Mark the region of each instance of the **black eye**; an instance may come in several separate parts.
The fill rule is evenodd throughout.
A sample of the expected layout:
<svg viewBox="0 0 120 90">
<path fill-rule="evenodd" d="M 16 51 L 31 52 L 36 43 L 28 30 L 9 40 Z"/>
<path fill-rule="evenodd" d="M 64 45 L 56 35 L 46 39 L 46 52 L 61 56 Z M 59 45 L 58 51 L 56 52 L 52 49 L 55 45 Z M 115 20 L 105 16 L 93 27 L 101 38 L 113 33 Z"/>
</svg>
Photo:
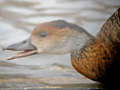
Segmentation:
<svg viewBox="0 0 120 90">
<path fill-rule="evenodd" d="M 39 35 L 42 37 L 46 37 L 47 35 L 47 33 L 45 32 L 41 32 Z"/>
</svg>

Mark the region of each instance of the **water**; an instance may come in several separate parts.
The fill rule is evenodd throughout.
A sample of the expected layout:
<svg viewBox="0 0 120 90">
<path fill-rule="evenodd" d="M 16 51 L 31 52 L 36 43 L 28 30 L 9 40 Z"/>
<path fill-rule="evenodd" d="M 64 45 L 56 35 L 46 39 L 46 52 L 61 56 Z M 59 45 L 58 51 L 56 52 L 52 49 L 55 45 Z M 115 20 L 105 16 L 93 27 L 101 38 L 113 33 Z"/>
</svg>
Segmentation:
<svg viewBox="0 0 120 90">
<path fill-rule="evenodd" d="M 3 88 L 7 88 L 11 87 L 15 88 L 24 87 L 34 87 L 51 86 L 51 85 L 55 86 L 76 88 L 78 87 L 97 88 L 102 87 L 97 83 L 85 78 L 74 70 L 71 64 L 70 56 L 69 54 L 65 55 L 35 55 L 23 58 L 15 59 L 16 60 L 7 61 L 6 58 L 17 53 L 18 52 L 8 51 L 2 51 L 2 47 L 6 46 L 4 45 L 9 45 L 13 43 L 19 42 L 29 37 L 30 33 L 36 25 L 37 25 L 44 22 L 61 19 L 68 21 L 68 22 L 76 24 L 84 28 L 90 33 L 94 36 L 98 33 L 101 27 L 107 19 L 120 5 L 120 1 L 118 0 L 109 0 L 111 1 L 103 0 L 105 1 L 97 0 L 49 0 L 51 1 L 45 0 L 26 0 L 28 1 L 22 0 L 0 0 L 0 28 L 1 26 L 0 33 L 0 83 L 0 87 Z M 34 81 L 29 81 L 32 77 Z M 39 78 L 40 82 L 35 80 Z M 18 81 L 17 84 L 14 80 Z"/>
</svg>

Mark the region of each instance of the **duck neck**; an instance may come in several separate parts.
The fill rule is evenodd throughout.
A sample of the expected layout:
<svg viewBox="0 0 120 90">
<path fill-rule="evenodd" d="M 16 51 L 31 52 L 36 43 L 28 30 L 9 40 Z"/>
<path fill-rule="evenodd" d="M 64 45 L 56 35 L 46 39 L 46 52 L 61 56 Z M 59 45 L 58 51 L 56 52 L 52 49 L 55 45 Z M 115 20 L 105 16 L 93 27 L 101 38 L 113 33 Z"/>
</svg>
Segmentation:
<svg viewBox="0 0 120 90">
<path fill-rule="evenodd" d="M 91 44 L 95 39 L 92 35 L 87 32 L 86 32 L 81 35 L 78 34 L 75 38 L 77 39 L 75 39 L 73 45 L 74 43 L 73 48 L 74 48 L 72 52 L 71 51 L 71 55 L 75 55 L 76 57 L 76 55 L 81 53 L 83 50 L 85 48 Z"/>
<path fill-rule="evenodd" d="M 87 53 L 86 51 L 85 53 L 90 56 L 91 51 L 90 53 L 91 50 L 92 52 L 91 47 L 91 46 L 95 40 L 95 38 L 91 35 L 89 34 L 84 42 L 83 46 L 78 49 L 79 50 L 73 50 L 75 51 L 71 52 L 71 61 L 72 65 L 76 70 L 76 71 L 89 78 L 92 79 L 92 77 L 91 73 L 89 74 L 88 75 L 89 70 L 87 69 L 87 65 L 88 63 L 87 64 L 89 57 L 87 59 L 86 57 L 83 52 L 84 52 L 85 49 L 87 49 Z"/>
</svg>

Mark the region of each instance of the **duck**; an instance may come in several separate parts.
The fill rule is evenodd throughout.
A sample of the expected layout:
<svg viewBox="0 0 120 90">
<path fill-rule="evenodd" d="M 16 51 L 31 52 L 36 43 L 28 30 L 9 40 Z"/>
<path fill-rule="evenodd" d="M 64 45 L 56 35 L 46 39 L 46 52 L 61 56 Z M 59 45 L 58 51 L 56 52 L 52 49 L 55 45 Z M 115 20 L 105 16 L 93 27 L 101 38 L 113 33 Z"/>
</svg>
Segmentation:
<svg viewBox="0 0 120 90">
<path fill-rule="evenodd" d="M 120 66 L 120 54 L 119 56 L 120 50 L 120 8 L 119 8 L 112 14 L 104 24 L 101 29 L 95 37 L 93 36 L 89 33 L 83 28 L 75 24 L 69 23 L 64 20 L 56 20 L 48 22 L 43 23 L 36 26 L 31 33 L 30 37 L 23 41 L 15 44 L 9 45 L 3 48 L 3 50 L 23 51 L 13 56 L 8 58 L 8 60 L 19 58 L 36 54 L 48 54 L 61 55 L 65 54 L 70 53 L 71 57 L 71 61 L 72 65 L 78 73 L 79 73 L 90 79 L 98 82 L 103 83 L 115 82 L 116 80 L 120 80 L 120 76 L 119 72 Z"/>
</svg>

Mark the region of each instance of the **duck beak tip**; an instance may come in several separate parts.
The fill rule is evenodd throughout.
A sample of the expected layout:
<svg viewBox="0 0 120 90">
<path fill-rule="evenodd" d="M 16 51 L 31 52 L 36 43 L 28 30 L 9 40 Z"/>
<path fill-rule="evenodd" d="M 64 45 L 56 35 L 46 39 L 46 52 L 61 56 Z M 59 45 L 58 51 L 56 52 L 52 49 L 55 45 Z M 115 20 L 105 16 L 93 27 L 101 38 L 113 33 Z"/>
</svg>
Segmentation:
<svg viewBox="0 0 120 90">
<path fill-rule="evenodd" d="M 29 37 L 28 39 L 23 41 L 19 43 L 14 44 L 6 46 L 2 48 L 3 52 L 5 50 L 20 51 L 24 51 L 19 53 L 18 54 L 8 58 L 7 60 L 11 60 L 17 58 L 23 57 L 35 54 L 37 53 L 37 50 L 35 46 L 33 44 L 32 46 L 31 40 Z"/>
</svg>

